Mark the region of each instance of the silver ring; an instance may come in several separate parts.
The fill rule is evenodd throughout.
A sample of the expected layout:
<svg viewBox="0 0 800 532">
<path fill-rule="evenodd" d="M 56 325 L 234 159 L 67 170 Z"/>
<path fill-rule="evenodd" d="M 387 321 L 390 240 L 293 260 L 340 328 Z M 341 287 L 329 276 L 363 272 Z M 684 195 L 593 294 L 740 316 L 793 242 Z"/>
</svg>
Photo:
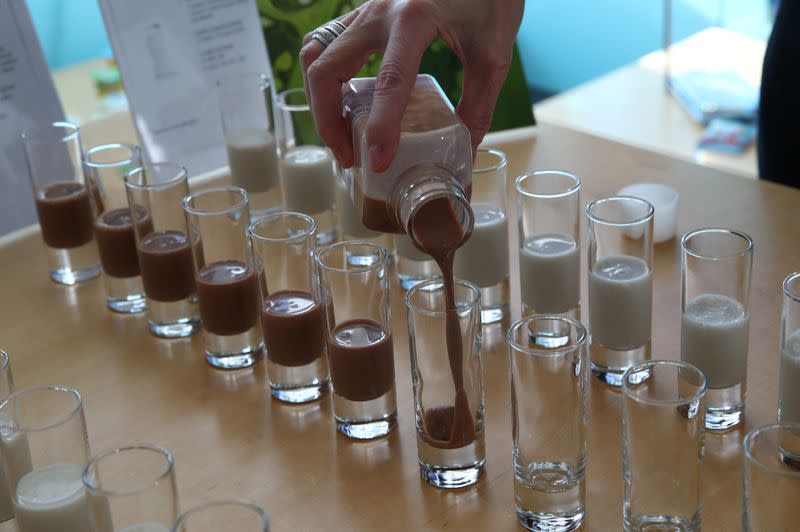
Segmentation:
<svg viewBox="0 0 800 532">
<path fill-rule="evenodd" d="M 312 40 L 315 40 L 327 47 L 339 36 L 346 30 L 346 26 L 342 23 L 336 20 L 333 20 L 316 29 L 312 35 Z"/>
</svg>

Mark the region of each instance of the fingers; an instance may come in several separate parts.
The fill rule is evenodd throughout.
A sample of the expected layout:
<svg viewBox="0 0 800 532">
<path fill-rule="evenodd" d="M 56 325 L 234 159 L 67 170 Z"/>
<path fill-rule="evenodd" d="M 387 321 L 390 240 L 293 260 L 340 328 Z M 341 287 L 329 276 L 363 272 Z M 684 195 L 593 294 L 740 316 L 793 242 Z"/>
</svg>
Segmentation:
<svg viewBox="0 0 800 532">
<path fill-rule="evenodd" d="M 374 172 L 386 171 L 394 158 L 399 144 L 400 130 L 400 123 L 415 83 L 421 57 L 427 47 L 436 35 L 436 29 L 431 19 L 424 9 L 405 9 L 397 15 L 397 21 L 392 27 L 376 83 L 376 89 L 366 131 L 369 163 Z"/>
</svg>

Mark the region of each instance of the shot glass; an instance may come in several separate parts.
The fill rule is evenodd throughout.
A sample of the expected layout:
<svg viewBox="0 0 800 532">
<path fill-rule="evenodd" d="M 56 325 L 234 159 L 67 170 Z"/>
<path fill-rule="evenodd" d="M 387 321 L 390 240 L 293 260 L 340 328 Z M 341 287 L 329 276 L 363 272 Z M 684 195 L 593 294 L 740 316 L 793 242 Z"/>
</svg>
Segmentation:
<svg viewBox="0 0 800 532">
<path fill-rule="evenodd" d="M 185 196 L 183 204 L 191 243 L 199 308 L 205 335 L 205 359 L 214 367 L 225 369 L 238 369 L 251 366 L 256 362 L 263 348 L 262 333 L 259 322 L 259 286 L 260 274 L 253 259 L 252 250 L 247 234 L 249 224 L 248 195 L 243 189 L 235 186 L 209 189 Z"/>
<path fill-rule="evenodd" d="M 516 511 L 520 523 L 528 530 L 569 531 L 578 529 L 583 522 L 585 503 L 585 477 L 587 445 L 588 333 L 580 323 L 566 316 L 531 316 L 516 322 L 510 327 L 507 335 L 510 359 L 514 484 Z"/>
<path fill-rule="evenodd" d="M 579 223 L 581 182 L 579 178 L 569 173 L 558 171 L 540 171 L 519 176 L 515 182 L 515 193 L 518 221 L 520 277 L 522 316 L 561 314 L 580 321 L 580 236 Z"/>
<path fill-rule="evenodd" d="M 126 175 L 125 182 L 129 204 L 131 211 L 143 209 L 149 214 L 151 224 L 135 224 L 134 229 L 143 287 L 148 300 L 147 308 L 149 329 L 152 334 L 165 338 L 179 338 L 191 335 L 200 328 L 200 319 L 197 307 L 192 251 L 181 201 L 189 192 L 186 169 L 179 164 L 164 162 L 136 168 Z"/>
<path fill-rule="evenodd" d="M 623 373 L 631 366 L 650 359 L 651 345 L 653 223 L 654 210 L 651 204 L 639 198 L 620 196 L 594 201 L 587 206 L 589 233 L 588 262 L 589 317 L 591 336 L 591 363 L 593 375 L 610 386 L 620 386 Z"/>
<path fill-rule="evenodd" d="M 14 501 L 9 490 L 8 478 L 8 474 L 4 463 L 0 459 L 0 522 L 4 522 L 14 517 Z M 4 400 L 14 392 L 14 384 L 10 364 L 10 360 L 8 354 L 4 351 L 0 350 L 0 401 Z M 0 426 L 2 426 L 4 418 L 0 417 Z M 3 452 L 0 446 L 0 454 Z"/>
<path fill-rule="evenodd" d="M 409 290 L 417 284 L 429 280 L 437 279 L 441 278 L 441 273 L 437 264 L 429 255 L 419 250 L 413 243 L 410 237 L 404 234 L 396 234 L 393 240 L 396 263 L 396 272 L 398 279 L 398 283 L 403 290 Z"/>
<path fill-rule="evenodd" d="M 282 205 L 277 147 L 273 115 L 273 93 L 271 80 L 265 74 L 241 73 L 235 76 L 222 79 L 217 82 L 222 124 L 226 145 L 230 172 L 233 185 L 242 188 L 248 193 L 251 219 L 255 220 L 267 213 L 281 211 Z"/>
<path fill-rule="evenodd" d="M 140 273 L 134 230 L 134 225 L 139 226 L 138 231 L 145 234 L 151 232 L 153 227 L 149 212 L 142 206 L 136 205 L 132 210 L 128 205 L 124 182 L 125 174 L 142 165 L 140 149 L 136 146 L 125 144 L 107 144 L 90 148 L 84 153 L 83 160 L 87 178 L 94 188 L 94 197 L 97 217 L 93 225 L 105 281 L 107 306 L 111 311 L 121 313 L 137 313 L 146 310 L 146 301 Z"/>
<path fill-rule="evenodd" d="M 447 310 L 445 284 L 439 280 L 431 280 L 416 285 L 404 295 L 408 313 L 408 325 L 418 453 L 421 477 L 438 488 L 460 488 L 476 483 L 483 471 L 485 459 L 484 422 L 484 400 L 481 359 L 480 289 L 474 284 L 458 280 L 453 284 L 455 309 Z"/>
<path fill-rule="evenodd" d="M 342 240 L 355 240 L 372 242 L 381 245 L 389 251 L 392 247 L 392 239 L 393 235 L 377 232 L 366 228 L 361 221 L 360 212 L 355 208 L 351 194 L 351 187 L 353 176 L 351 169 L 345 169 L 337 168 L 336 200 L 339 230 Z M 371 255 L 364 257 L 351 255 L 350 260 L 359 265 L 370 260 Z"/>
<path fill-rule="evenodd" d="M 706 397 L 706 428 L 710 430 L 728 429 L 739 424 L 744 414 L 747 368 L 749 329 L 749 299 L 753 252 L 753 242 L 746 234 L 726 229 L 699 229 L 686 234 L 681 241 L 682 296 L 681 301 L 681 359 L 699 368 L 708 379 L 708 391 Z"/>
<path fill-rule="evenodd" d="M 94 213 L 92 205 L 92 191 L 86 179 L 82 163 L 82 150 L 78 126 L 65 122 L 55 122 L 45 126 L 33 127 L 22 134 L 23 144 L 42 237 L 48 249 L 50 277 L 54 282 L 65 285 L 72 285 L 98 277 L 101 270 L 94 237 Z"/>
<path fill-rule="evenodd" d="M 800 499 L 800 471 L 795 462 L 786 462 L 783 447 L 784 435 L 788 433 L 794 435 L 800 434 L 800 423 L 769 425 L 754 429 L 747 434 L 743 441 L 744 455 L 744 493 L 742 527 L 743 532 L 766 532 L 798 530 L 797 504 Z"/>
<path fill-rule="evenodd" d="M 93 523 L 101 523 L 110 518 L 114 528 L 94 528 L 98 532 L 168 532 L 178 516 L 178 500 L 173 457 L 169 451 L 153 445 L 140 444 L 113 449 L 94 456 L 83 471 L 82 480 L 88 494 Z"/>
<path fill-rule="evenodd" d="M 780 345 L 781 349 L 779 386 L 778 413 L 777 418 L 780 423 L 800 423 L 800 272 L 789 274 L 783 281 L 783 300 Z M 794 432 L 785 429 L 781 434 L 781 450 L 784 460 L 800 469 L 800 431 Z"/>
<path fill-rule="evenodd" d="M 234 530 L 238 532 L 269 532 L 269 522 L 266 512 L 257 505 L 239 501 L 213 501 L 193 508 L 185 512 L 180 516 L 171 530 L 175 532 L 214 532 L 222 530 Z"/>
<path fill-rule="evenodd" d="M 704 451 L 706 378 L 700 370 L 685 362 L 654 360 L 631 366 L 624 375 L 622 381 L 622 453 L 624 486 L 623 521 L 625 531 L 671 530 L 693 532 L 700 530 L 703 509 L 702 498 L 702 464 Z"/>
<path fill-rule="evenodd" d="M 302 403 L 319 399 L 327 387 L 329 378 L 326 353 L 327 335 L 324 307 L 316 273 L 315 255 L 316 251 L 316 225 L 312 217 L 299 213 L 273 213 L 262 218 L 250 225 L 249 234 L 256 259 L 262 269 L 261 322 L 266 349 L 267 371 L 272 395 L 279 400 L 291 403 Z"/>
<path fill-rule="evenodd" d="M 390 293 L 386 250 L 377 244 L 357 241 L 346 241 L 331 245 L 319 251 L 317 258 L 323 300 L 327 314 L 327 328 L 328 356 L 337 429 L 346 436 L 356 439 L 371 439 L 386 435 L 394 428 L 397 419 L 393 341 L 391 327 Z M 372 256 L 368 265 L 358 265 L 348 259 L 351 255 Z"/>
<path fill-rule="evenodd" d="M 322 246 L 332 243 L 337 239 L 337 228 L 335 192 L 337 179 L 334 158 L 329 149 L 324 146 L 318 135 L 304 90 L 303 88 L 286 90 L 278 95 L 278 148 L 281 183 L 283 191 L 284 206 L 287 211 L 299 212 L 313 216 L 317 224 L 317 245 Z"/>
<path fill-rule="evenodd" d="M 112 530 L 107 501 L 102 499 L 90 500 L 80 478 L 90 456 L 82 399 L 77 391 L 60 385 L 19 390 L 0 403 L 0 449 L 14 506 L 17 529 L 21 532 L 37 532 L 53 530 Z"/>
<path fill-rule="evenodd" d="M 454 263 L 454 277 L 474 283 L 481 291 L 481 320 L 483 324 L 495 323 L 503 319 L 509 309 L 509 261 L 508 228 L 506 202 L 506 175 L 507 159 L 503 152 L 492 149 L 478 149 L 473 167 L 471 205 L 474 215 L 474 227 L 468 240 L 456 253 Z"/>
</svg>

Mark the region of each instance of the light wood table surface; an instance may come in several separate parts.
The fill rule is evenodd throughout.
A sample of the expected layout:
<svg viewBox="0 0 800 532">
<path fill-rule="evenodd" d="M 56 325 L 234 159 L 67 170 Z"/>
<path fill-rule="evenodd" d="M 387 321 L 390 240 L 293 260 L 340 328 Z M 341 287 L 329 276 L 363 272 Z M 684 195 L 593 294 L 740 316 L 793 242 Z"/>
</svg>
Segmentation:
<svg viewBox="0 0 800 532">
<path fill-rule="evenodd" d="M 399 419 L 398 428 L 383 440 L 361 443 L 349 441 L 335 431 L 330 397 L 309 406 L 287 406 L 270 399 L 263 362 L 250 370 L 227 372 L 212 369 L 202 359 L 200 334 L 188 340 L 164 341 L 147 335 L 143 316 L 123 317 L 106 311 L 101 280 L 68 289 L 48 281 L 44 247 L 37 234 L 2 243 L 0 250 L 0 345 L 10 353 L 17 387 L 58 383 L 76 387 L 84 396 L 90 441 L 94 451 L 130 442 L 154 442 L 174 452 L 182 507 L 207 499 L 240 497 L 253 500 L 269 512 L 274 530 L 519 530 L 514 511 L 511 463 L 511 434 L 505 326 L 483 327 L 483 353 L 487 414 L 485 475 L 475 487 L 453 491 L 437 490 L 419 479 L 404 310 L 396 283 L 393 287 L 393 312 Z M 526 170 L 559 168 L 583 177 L 582 203 L 613 193 L 622 185 L 641 180 L 664 182 L 680 189 L 679 232 L 702 226 L 725 226 L 746 230 L 755 240 L 746 429 L 774 421 L 776 408 L 780 282 L 787 273 L 800 268 L 800 225 L 797 221 L 800 191 L 741 178 L 558 127 L 541 125 L 534 133 L 529 130 L 491 138 L 489 143 L 507 152 L 510 160 L 509 180 Z M 585 531 L 621 530 L 622 485 L 620 439 L 620 394 L 592 379 Z M 704 531 L 740 530 L 741 492 L 741 430 L 706 437 Z M 679 358 L 679 247 L 675 240 L 655 247 L 653 351 L 655 358 Z M 519 309 L 516 253 L 512 253 L 512 294 L 515 315 Z"/>
</svg>

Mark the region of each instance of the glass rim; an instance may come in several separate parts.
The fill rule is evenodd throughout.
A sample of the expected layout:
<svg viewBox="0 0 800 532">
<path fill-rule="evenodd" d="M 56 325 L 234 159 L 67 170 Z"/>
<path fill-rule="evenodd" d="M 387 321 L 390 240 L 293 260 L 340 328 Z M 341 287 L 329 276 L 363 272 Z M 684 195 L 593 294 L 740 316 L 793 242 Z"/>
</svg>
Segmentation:
<svg viewBox="0 0 800 532">
<path fill-rule="evenodd" d="M 230 186 L 224 187 L 217 187 L 206 189 L 193 193 L 187 194 L 183 199 L 183 208 L 187 213 L 198 216 L 212 216 L 221 215 L 233 211 L 238 210 L 246 206 L 249 200 L 249 196 L 245 190 L 239 187 Z M 221 193 L 223 192 L 239 194 L 240 198 L 239 201 L 225 208 L 213 210 L 208 210 L 198 209 L 190 205 L 191 202 L 200 197 L 207 195 Z"/>
<path fill-rule="evenodd" d="M 13 393 L 0 403 L 0 411 L 7 404 L 13 401 L 15 402 L 26 395 L 35 394 L 45 391 L 64 393 L 71 395 L 75 402 L 74 406 L 63 416 L 48 424 L 34 427 L 26 427 L 19 424 L 16 416 L 12 416 L 12 419 L 16 424 L 12 427 L 15 432 L 34 433 L 43 432 L 55 428 L 64 424 L 71 420 L 82 408 L 83 404 L 83 399 L 80 393 L 73 388 L 60 385 L 47 385 L 24 388 Z"/>
<path fill-rule="evenodd" d="M 148 490 L 160 484 L 162 480 L 170 476 L 174 471 L 174 458 L 171 452 L 164 448 L 153 444 L 141 443 L 137 443 L 108 449 L 91 457 L 82 474 L 82 482 L 88 489 L 96 493 L 108 496 L 127 496 L 137 494 Z M 94 468 L 103 460 L 109 457 L 118 455 L 127 451 L 138 451 L 140 450 L 151 451 L 161 455 L 165 460 L 165 469 L 156 477 L 140 486 L 124 490 L 116 490 L 104 488 L 98 485 L 96 481 L 97 475 L 92 479 L 89 478 L 89 471 Z"/>
<path fill-rule="evenodd" d="M 624 373 L 622 377 L 622 389 L 625 396 L 638 403 L 642 404 L 671 406 L 672 405 L 683 405 L 698 400 L 704 396 L 707 390 L 707 379 L 704 373 L 695 366 L 691 364 L 681 361 L 656 359 L 643 362 L 629 367 Z M 636 397 L 630 387 L 628 380 L 628 375 L 632 373 L 636 373 L 651 369 L 656 366 L 671 366 L 680 369 L 686 369 L 691 371 L 700 376 L 701 380 L 697 390 L 694 393 L 687 397 L 675 399 L 652 399 Z"/>
<path fill-rule="evenodd" d="M 188 179 L 188 171 L 184 166 L 176 162 L 169 161 L 165 161 L 138 166 L 126 173 L 124 177 L 124 181 L 126 185 L 133 189 L 140 190 L 150 190 L 168 188 L 176 184 L 185 179 Z M 176 171 L 176 175 L 162 182 L 147 184 L 142 184 L 136 183 L 130 180 L 131 176 L 142 173 L 157 168 L 171 168 Z"/>
<path fill-rule="evenodd" d="M 273 78 L 266 73 L 253 70 L 249 70 L 247 71 L 241 71 L 223 76 L 217 79 L 216 84 L 218 88 L 228 87 L 227 83 L 231 82 L 242 81 L 249 79 L 258 79 L 262 83 L 256 87 L 261 88 L 267 85 L 271 86 L 273 83 Z"/>
<path fill-rule="evenodd" d="M 506 335 L 507 341 L 512 348 L 524 353 L 539 356 L 559 356 L 573 352 L 577 349 L 585 346 L 588 335 L 586 328 L 578 321 L 563 315 L 536 315 L 518 320 L 510 325 Z M 576 342 L 569 346 L 550 349 L 540 349 L 522 345 L 513 338 L 513 332 L 527 324 L 540 321 L 556 321 L 565 322 L 577 330 L 580 334 Z"/>
<path fill-rule="evenodd" d="M 283 91 L 278 94 L 278 104 L 281 109 L 291 112 L 299 112 L 310 111 L 310 104 L 306 98 L 306 104 L 291 104 L 286 101 L 286 95 L 302 93 L 305 97 L 305 90 L 302 88 L 291 88 Z"/>
<path fill-rule="evenodd" d="M 541 170 L 522 174 L 515 179 L 514 186 L 515 190 L 520 194 L 526 197 L 545 199 L 566 197 L 573 194 L 581 188 L 581 181 L 579 177 L 571 173 L 559 170 Z M 563 191 L 554 193 L 540 193 L 531 191 L 525 188 L 523 182 L 530 178 L 545 174 L 558 175 L 572 180 L 572 185 L 567 189 Z"/>
<path fill-rule="evenodd" d="M 260 242 L 269 243 L 299 243 L 309 238 L 315 233 L 317 228 L 316 221 L 310 216 L 300 212 L 284 211 L 263 215 L 249 225 L 247 232 L 250 237 Z M 261 235 L 256 233 L 256 228 L 262 224 L 270 223 L 280 219 L 290 219 L 301 220 L 308 225 L 297 234 L 280 237 L 272 237 Z"/>
<path fill-rule="evenodd" d="M 412 297 L 417 293 L 423 291 L 444 290 L 444 279 L 430 279 L 415 285 L 405 293 L 403 299 L 408 310 L 428 316 L 445 316 L 448 310 L 431 310 L 423 307 L 412 302 Z M 465 287 L 473 297 L 465 302 L 467 308 L 480 307 L 481 295 L 480 289 L 474 283 L 460 279 L 454 279 L 454 290 L 456 286 Z"/>
<path fill-rule="evenodd" d="M 618 195 L 595 200 L 589 203 L 586 208 L 586 212 L 589 219 L 593 222 L 602 224 L 607 226 L 620 227 L 628 227 L 638 225 L 647 221 L 653 218 L 655 210 L 652 204 L 646 200 L 633 196 Z M 606 203 L 629 202 L 637 203 L 647 208 L 647 212 L 643 215 L 630 221 L 620 222 L 614 222 L 596 215 L 592 211 L 596 208 Z"/>
<path fill-rule="evenodd" d="M 478 168 L 473 167 L 472 174 L 485 174 L 501 170 L 507 167 L 508 160 L 505 153 L 495 148 L 478 148 L 476 152 L 476 159 L 478 154 L 488 154 L 497 158 L 498 160 L 490 166 Z"/>
<path fill-rule="evenodd" d="M 800 280 L 800 272 L 794 272 L 786 276 L 782 284 L 784 295 L 796 302 L 800 302 L 800 292 L 796 292 L 791 289 L 790 285 L 794 283 L 794 281 Z"/>
<path fill-rule="evenodd" d="M 791 471 L 774 467 L 764 463 L 755 456 L 753 454 L 751 450 L 751 441 L 755 439 L 760 435 L 778 430 L 790 430 L 794 432 L 800 433 L 800 423 L 775 423 L 757 427 L 749 431 L 743 439 L 742 444 L 745 460 L 772 474 L 793 478 L 800 478 L 800 470 L 796 471 Z"/>
<path fill-rule="evenodd" d="M 10 355 L 4 350 L 0 348 L 0 373 L 4 373 L 8 370 L 10 363 Z"/>
<path fill-rule="evenodd" d="M 80 126 L 72 122 L 64 121 L 53 121 L 55 122 L 50 122 L 45 125 L 34 125 L 24 130 L 20 135 L 25 142 L 36 142 L 35 133 L 43 132 L 50 128 L 62 128 L 72 130 L 59 141 L 63 143 L 75 140 L 80 135 Z"/>
<path fill-rule="evenodd" d="M 349 273 L 364 273 L 378 269 L 386 264 L 388 257 L 388 252 L 383 246 L 369 241 L 351 240 L 347 240 L 334 243 L 324 247 L 316 253 L 316 261 L 319 267 L 328 272 Z M 341 267 L 328 265 L 323 263 L 324 258 L 340 248 L 354 245 L 365 246 L 374 249 L 378 258 L 375 262 L 368 264 L 350 265 L 350 267 Z"/>
<path fill-rule="evenodd" d="M 108 143 L 91 147 L 85 151 L 82 157 L 83 163 L 88 167 L 97 169 L 104 168 L 113 168 L 130 165 L 137 161 L 141 164 L 141 148 L 137 145 L 126 143 Z M 91 156 L 100 152 L 112 149 L 126 149 L 130 152 L 126 159 L 108 163 L 91 162 Z"/>
<path fill-rule="evenodd" d="M 249 510 L 259 516 L 265 525 L 269 525 L 269 521 L 267 512 L 257 504 L 245 500 L 225 499 L 219 499 L 198 504 L 186 510 L 179 515 L 171 531 L 174 532 L 181 530 L 181 528 L 191 516 L 200 513 L 205 510 L 222 507 L 236 507 Z"/>
<path fill-rule="evenodd" d="M 716 261 L 740 257 L 750 254 L 753 249 L 753 241 L 751 237 L 742 231 L 727 228 L 711 227 L 709 228 L 702 228 L 693 230 L 685 234 L 681 240 L 681 249 L 687 254 L 693 257 L 705 260 Z M 719 256 L 704 255 L 690 249 L 688 241 L 694 237 L 703 234 L 711 234 L 709 233 L 728 234 L 741 238 L 745 243 L 744 247 L 732 253 Z"/>
</svg>

